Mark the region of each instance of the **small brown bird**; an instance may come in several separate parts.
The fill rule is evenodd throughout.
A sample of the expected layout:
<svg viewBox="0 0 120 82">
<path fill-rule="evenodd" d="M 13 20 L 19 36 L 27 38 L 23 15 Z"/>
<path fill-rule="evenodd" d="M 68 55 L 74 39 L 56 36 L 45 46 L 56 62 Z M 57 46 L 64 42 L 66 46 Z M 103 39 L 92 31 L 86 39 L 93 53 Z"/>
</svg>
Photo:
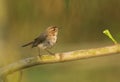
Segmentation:
<svg viewBox="0 0 120 82">
<path fill-rule="evenodd" d="M 47 48 L 51 48 L 56 42 L 57 41 L 58 29 L 56 26 L 51 26 L 47 28 L 45 32 L 41 33 L 39 37 L 35 38 L 33 41 L 26 44 L 21 47 L 25 47 L 29 45 L 32 45 L 32 49 L 34 47 L 38 47 L 39 49 L 39 55 L 41 58 L 40 49 L 46 50 L 49 54 L 55 55 L 51 52 L 47 50 L 49 49 Z"/>
</svg>

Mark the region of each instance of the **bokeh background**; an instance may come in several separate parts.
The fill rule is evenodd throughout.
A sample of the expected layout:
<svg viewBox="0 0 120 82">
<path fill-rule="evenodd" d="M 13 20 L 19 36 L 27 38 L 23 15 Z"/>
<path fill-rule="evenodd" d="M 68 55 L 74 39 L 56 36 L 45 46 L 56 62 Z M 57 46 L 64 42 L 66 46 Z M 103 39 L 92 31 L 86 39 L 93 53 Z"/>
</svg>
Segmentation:
<svg viewBox="0 0 120 82">
<path fill-rule="evenodd" d="M 0 0 L 0 67 L 2 67 L 6 65 L 14 62 L 21 59 L 32 56 L 36 56 L 38 53 L 36 49 L 31 49 L 30 47 L 22 48 L 21 46 L 26 43 L 32 40 L 36 37 L 48 27 L 48 26 L 55 25 L 59 27 L 59 31 L 58 40 L 57 44 L 51 49 L 51 51 L 56 52 L 64 52 L 81 49 L 86 49 L 93 48 L 102 47 L 110 45 L 113 45 L 113 42 L 107 37 L 102 33 L 103 30 L 108 29 L 110 30 L 115 39 L 119 42 L 120 40 L 120 0 Z M 21 82 L 119 82 L 120 80 L 120 56 L 119 54 L 117 55 L 109 56 L 76 61 L 57 64 L 47 65 L 36 66 L 25 70 L 23 72 L 23 77 Z M 13 74 L 9 75 L 9 82 L 16 82 L 16 79 L 18 79 L 18 73 Z M 46 54 L 44 51 L 41 53 Z"/>
</svg>

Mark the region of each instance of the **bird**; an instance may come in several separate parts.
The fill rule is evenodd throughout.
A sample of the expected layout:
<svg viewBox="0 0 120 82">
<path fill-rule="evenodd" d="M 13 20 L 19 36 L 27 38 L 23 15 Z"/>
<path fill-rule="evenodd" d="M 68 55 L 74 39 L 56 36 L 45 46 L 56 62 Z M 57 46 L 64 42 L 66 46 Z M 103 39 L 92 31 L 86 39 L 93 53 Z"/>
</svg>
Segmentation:
<svg viewBox="0 0 120 82">
<path fill-rule="evenodd" d="M 31 44 L 31 48 L 38 47 L 39 57 L 41 58 L 40 50 L 43 49 L 41 50 L 46 50 L 49 54 L 53 55 L 55 54 L 51 52 L 47 49 L 54 47 L 52 46 L 56 43 L 57 39 L 58 31 L 58 27 L 56 26 L 49 26 L 47 29 L 36 38 L 32 41 L 26 44 L 22 45 L 22 47 L 30 46 Z"/>
</svg>

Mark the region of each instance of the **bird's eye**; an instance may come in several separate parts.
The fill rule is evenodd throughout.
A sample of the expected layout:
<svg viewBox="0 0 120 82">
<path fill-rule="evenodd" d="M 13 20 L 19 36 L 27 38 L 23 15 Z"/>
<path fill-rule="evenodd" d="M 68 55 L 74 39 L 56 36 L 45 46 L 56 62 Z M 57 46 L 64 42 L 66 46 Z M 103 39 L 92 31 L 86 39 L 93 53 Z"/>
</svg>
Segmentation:
<svg viewBox="0 0 120 82">
<path fill-rule="evenodd" d="M 52 28 L 52 31 L 55 31 L 55 28 Z"/>
</svg>

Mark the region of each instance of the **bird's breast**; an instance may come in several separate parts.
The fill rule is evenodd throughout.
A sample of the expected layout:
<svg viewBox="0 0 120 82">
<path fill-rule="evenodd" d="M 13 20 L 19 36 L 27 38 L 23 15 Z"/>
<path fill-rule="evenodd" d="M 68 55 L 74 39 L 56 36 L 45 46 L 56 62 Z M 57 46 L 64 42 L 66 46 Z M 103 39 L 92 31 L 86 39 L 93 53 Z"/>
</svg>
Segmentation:
<svg viewBox="0 0 120 82">
<path fill-rule="evenodd" d="M 56 36 L 52 36 L 49 40 L 50 45 L 54 45 L 56 43 L 57 39 L 57 37 Z"/>
</svg>

